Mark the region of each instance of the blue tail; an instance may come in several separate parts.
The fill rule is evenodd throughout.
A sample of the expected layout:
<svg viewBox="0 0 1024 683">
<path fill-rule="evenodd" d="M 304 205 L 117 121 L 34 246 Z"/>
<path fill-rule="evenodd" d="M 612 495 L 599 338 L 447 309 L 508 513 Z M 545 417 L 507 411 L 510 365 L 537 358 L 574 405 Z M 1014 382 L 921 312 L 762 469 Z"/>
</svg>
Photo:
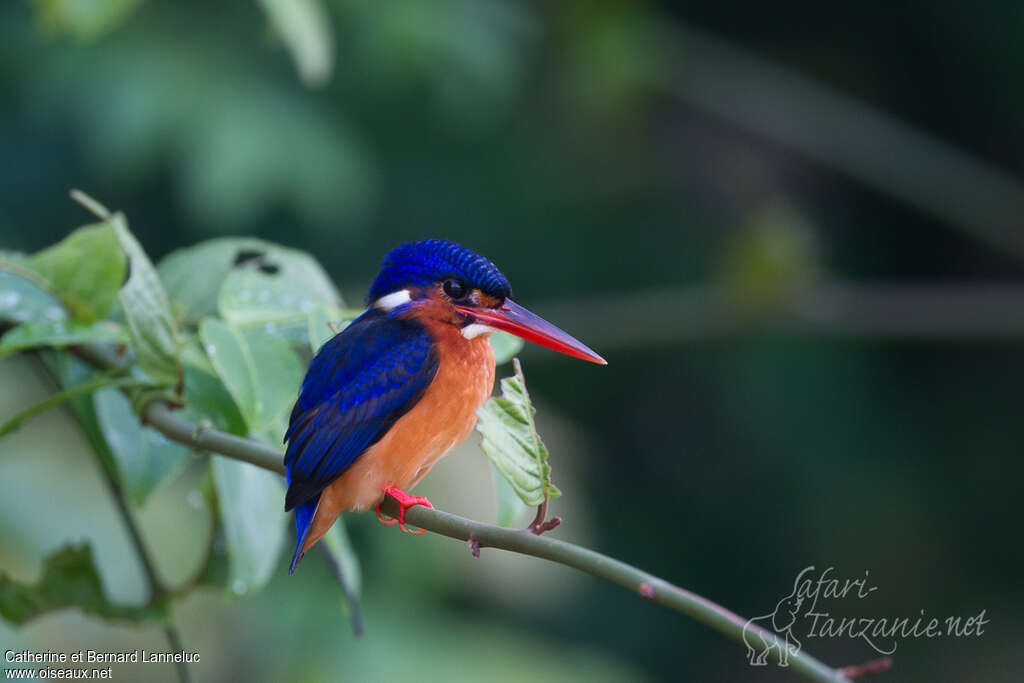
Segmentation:
<svg viewBox="0 0 1024 683">
<path fill-rule="evenodd" d="M 297 537 L 297 544 L 289 570 L 289 574 L 293 573 L 298 563 L 302 558 L 304 554 L 301 549 L 308 534 L 311 522 L 313 518 L 319 502 L 320 497 L 318 494 L 316 497 L 299 506 L 294 509 Z"/>
<path fill-rule="evenodd" d="M 297 540 L 297 545 L 289 569 L 289 575 L 293 574 L 299 562 L 304 555 L 302 548 L 308 534 L 311 523 L 319 503 L 320 495 L 318 494 L 306 502 L 294 508 Z M 288 479 L 290 484 L 290 467 L 288 467 Z"/>
</svg>

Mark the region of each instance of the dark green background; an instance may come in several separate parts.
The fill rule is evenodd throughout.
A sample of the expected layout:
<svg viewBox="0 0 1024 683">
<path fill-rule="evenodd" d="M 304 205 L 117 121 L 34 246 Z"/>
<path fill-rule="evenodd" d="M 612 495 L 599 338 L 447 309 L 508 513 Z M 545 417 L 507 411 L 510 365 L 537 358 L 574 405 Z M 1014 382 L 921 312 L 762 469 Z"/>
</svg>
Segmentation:
<svg viewBox="0 0 1024 683">
<path fill-rule="evenodd" d="M 255 235 L 309 251 L 323 263 L 351 303 L 359 303 L 385 251 L 401 241 L 437 236 L 459 241 L 493 258 L 512 281 L 517 300 L 570 329 L 610 361 L 601 369 L 533 347 L 521 354 L 563 498 L 553 506 L 566 520 L 557 533 L 650 570 L 748 616 L 769 613 L 808 564 L 856 579 L 868 571 L 877 591 L 870 599 L 832 604 L 833 614 L 880 617 L 972 615 L 984 609 L 990 621 L 982 637 L 902 640 L 890 680 L 1016 680 L 1023 627 L 1019 516 L 1024 365 L 1020 340 L 845 336 L 748 327 L 730 334 L 657 335 L 659 325 L 685 316 L 669 295 L 624 331 L 614 324 L 639 293 L 711 284 L 734 292 L 733 304 L 749 312 L 823 280 L 953 284 L 1020 281 L 1022 260 L 892 196 L 885 178 L 856 180 L 676 97 L 698 52 L 677 29 L 697 29 L 824 84 L 1010 173 L 1024 173 L 1023 6 L 1017 1 L 968 4 L 864 2 L 841 8 L 816 3 L 366 2 L 327 2 L 337 48 L 334 75 L 321 89 L 304 87 L 256 2 L 147 2 L 98 35 L 81 35 L 58 20 L 61 2 L 6 3 L 0 13 L 0 247 L 34 252 L 89 219 L 66 195 L 74 186 L 123 211 L 154 260 L 177 247 L 218 235 Z M 327 570 L 309 561 L 294 578 L 280 574 L 261 595 L 234 600 L 207 590 L 177 607 L 187 647 L 201 651 L 198 680 L 367 680 L 416 675 L 420 680 L 792 680 L 776 668 L 750 669 L 741 646 L 610 585 L 486 550 L 478 562 L 462 546 L 437 537 L 406 538 L 364 516 L 349 521 L 363 563 L 368 637 L 353 641 Z M 94 538 L 111 594 L 127 601 L 142 595 L 138 570 L 68 419 L 55 412 L 1 443 L 0 566 L 26 579 L 39 571 L 39 557 L 68 539 Z M 168 577 L 184 577 L 203 540 L 203 514 L 184 503 L 190 483 L 178 481 L 141 512 Z M 0 624 L 0 646 L 161 648 L 160 633 L 100 625 L 65 613 L 17 630 Z M 491 483 L 473 444 L 438 470 L 422 487 L 440 507 L 490 520 Z M 0 414 L 9 415 L 45 389 L 19 360 L 0 362 Z M 835 666 L 877 657 L 863 641 L 803 639 L 805 649 Z M 169 667 L 114 670 L 122 679 L 171 677 Z M 931 161 L 912 159 L 925 177 Z"/>
</svg>

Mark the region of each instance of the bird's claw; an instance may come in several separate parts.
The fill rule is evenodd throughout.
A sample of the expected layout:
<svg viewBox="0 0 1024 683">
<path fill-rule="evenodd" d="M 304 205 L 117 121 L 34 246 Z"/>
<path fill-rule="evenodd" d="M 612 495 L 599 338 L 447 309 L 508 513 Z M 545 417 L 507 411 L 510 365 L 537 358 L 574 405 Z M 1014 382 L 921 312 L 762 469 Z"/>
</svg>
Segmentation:
<svg viewBox="0 0 1024 683">
<path fill-rule="evenodd" d="M 434 507 L 426 497 L 422 496 L 414 496 L 396 487 L 391 486 L 384 490 L 384 494 L 393 498 L 398 502 L 399 508 L 399 514 L 397 520 L 392 518 L 385 517 L 381 510 L 380 503 L 376 506 L 376 511 L 379 521 L 385 525 L 393 525 L 397 523 L 401 531 L 408 533 L 417 535 L 425 533 L 426 529 L 419 529 L 415 531 L 410 530 L 405 527 L 405 515 L 408 508 L 418 505 L 424 506 L 432 509 Z"/>
</svg>

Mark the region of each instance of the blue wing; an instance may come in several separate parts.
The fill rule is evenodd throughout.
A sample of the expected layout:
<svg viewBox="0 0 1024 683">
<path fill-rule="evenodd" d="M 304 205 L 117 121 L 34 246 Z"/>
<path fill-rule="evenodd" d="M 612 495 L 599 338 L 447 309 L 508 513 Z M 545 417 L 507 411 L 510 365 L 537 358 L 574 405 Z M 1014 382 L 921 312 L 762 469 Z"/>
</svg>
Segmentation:
<svg viewBox="0 0 1024 683">
<path fill-rule="evenodd" d="M 323 489 L 347 470 L 357 458 L 384 435 L 397 420 L 416 404 L 436 374 L 439 360 L 437 351 L 426 329 L 415 321 L 394 317 L 372 308 L 322 346 L 312 361 L 301 388 L 285 439 L 288 443 L 285 459 L 289 485 L 285 502 L 286 511 L 295 508 L 299 544 L 293 564 L 299 559 L 301 546 Z"/>
</svg>

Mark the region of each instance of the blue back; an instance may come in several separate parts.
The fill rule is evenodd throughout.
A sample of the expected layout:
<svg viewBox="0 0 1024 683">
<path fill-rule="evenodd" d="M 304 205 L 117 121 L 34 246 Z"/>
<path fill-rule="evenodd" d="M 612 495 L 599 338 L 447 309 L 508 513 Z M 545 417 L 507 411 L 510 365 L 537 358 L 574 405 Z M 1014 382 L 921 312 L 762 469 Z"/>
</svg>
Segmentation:
<svg viewBox="0 0 1024 683">
<path fill-rule="evenodd" d="M 382 437 L 392 425 L 418 401 L 436 374 L 439 361 L 438 354 L 426 329 L 415 321 L 395 317 L 371 308 L 321 347 L 311 363 L 292 414 L 286 437 L 288 444 L 285 459 L 289 482 L 286 498 L 286 511 L 308 501 L 339 476 L 370 446 Z"/>
<path fill-rule="evenodd" d="M 367 301 L 372 303 L 381 297 L 409 286 L 428 286 L 447 277 L 458 277 L 487 294 L 500 298 L 509 297 L 511 291 L 509 282 L 492 262 L 470 250 L 447 240 L 429 239 L 417 242 L 403 244 L 389 252 L 370 290 Z"/>
</svg>

